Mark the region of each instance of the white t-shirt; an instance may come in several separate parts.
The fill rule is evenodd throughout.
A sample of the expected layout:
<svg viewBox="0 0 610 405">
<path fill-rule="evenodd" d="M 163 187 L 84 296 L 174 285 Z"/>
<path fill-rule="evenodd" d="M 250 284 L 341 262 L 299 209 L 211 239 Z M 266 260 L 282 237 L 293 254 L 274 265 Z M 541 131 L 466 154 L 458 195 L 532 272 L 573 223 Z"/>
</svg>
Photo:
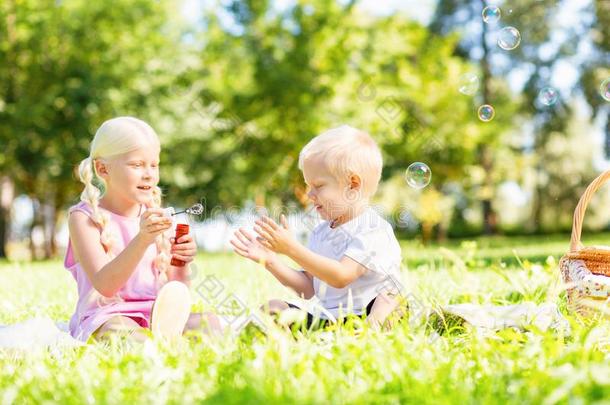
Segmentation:
<svg viewBox="0 0 610 405">
<path fill-rule="evenodd" d="M 371 208 L 367 208 L 357 217 L 333 229 L 328 221 L 321 223 L 313 230 L 309 240 L 309 249 L 318 254 L 338 261 L 347 256 L 367 268 L 366 272 L 347 286 L 339 289 L 330 286 L 314 276 L 313 283 L 315 293 L 320 305 L 327 311 L 322 311 L 319 315 L 323 320 L 331 318 L 324 312 L 330 313 L 335 318 L 352 313 L 358 315 L 364 313 L 368 304 L 384 290 L 403 291 L 400 281 L 401 252 L 400 247 L 390 224 Z"/>
</svg>

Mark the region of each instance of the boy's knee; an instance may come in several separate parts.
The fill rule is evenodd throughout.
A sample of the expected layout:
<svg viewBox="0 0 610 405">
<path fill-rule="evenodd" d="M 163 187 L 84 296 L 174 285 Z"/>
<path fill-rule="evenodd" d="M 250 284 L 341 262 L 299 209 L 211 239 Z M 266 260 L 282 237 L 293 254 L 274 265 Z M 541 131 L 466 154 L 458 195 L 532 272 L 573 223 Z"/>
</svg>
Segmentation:
<svg viewBox="0 0 610 405">
<path fill-rule="evenodd" d="M 400 303 L 396 298 L 384 292 L 377 296 L 373 305 L 370 313 L 367 317 L 368 321 L 373 327 L 378 328 L 388 325 L 388 321 L 392 322 L 393 318 L 400 318 L 401 316 Z"/>
<path fill-rule="evenodd" d="M 289 308 L 289 306 L 285 301 L 277 299 L 273 299 L 268 301 L 266 305 L 261 306 L 261 311 L 263 311 L 272 314 L 276 314 L 281 312 Z"/>
<path fill-rule="evenodd" d="M 218 316 L 216 314 L 209 312 L 205 312 L 203 313 L 191 313 L 185 327 L 185 332 L 190 331 L 194 331 L 201 330 L 205 333 L 211 335 L 219 334 L 223 332 L 223 327 Z"/>
</svg>

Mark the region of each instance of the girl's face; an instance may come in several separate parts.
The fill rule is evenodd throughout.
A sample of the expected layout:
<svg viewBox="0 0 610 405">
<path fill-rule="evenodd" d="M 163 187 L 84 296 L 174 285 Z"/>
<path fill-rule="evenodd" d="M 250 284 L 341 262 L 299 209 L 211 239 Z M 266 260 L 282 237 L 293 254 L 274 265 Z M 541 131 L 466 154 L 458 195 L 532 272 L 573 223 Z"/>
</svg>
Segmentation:
<svg viewBox="0 0 610 405">
<path fill-rule="evenodd" d="M 160 145 L 153 145 L 155 146 L 143 147 L 130 152 L 113 157 L 104 162 L 96 161 L 98 173 L 106 182 L 106 197 L 121 199 L 123 203 L 132 204 L 143 204 L 149 206 L 152 201 L 154 187 L 156 187 L 159 181 L 159 165 Z"/>
<path fill-rule="evenodd" d="M 303 173 L 305 181 L 309 189 L 307 194 L 314 205 L 316 210 L 324 220 L 335 220 L 340 217 L 345 216 L 354 205 L 354 201 L 351 198 L 350 186 L 347 181 L 342 182 L 336 179 L 333 175 L 327 168 L 326 164 L 321 156 L 317 155 L 305 160 L 303 164 Z"/>
</svg>

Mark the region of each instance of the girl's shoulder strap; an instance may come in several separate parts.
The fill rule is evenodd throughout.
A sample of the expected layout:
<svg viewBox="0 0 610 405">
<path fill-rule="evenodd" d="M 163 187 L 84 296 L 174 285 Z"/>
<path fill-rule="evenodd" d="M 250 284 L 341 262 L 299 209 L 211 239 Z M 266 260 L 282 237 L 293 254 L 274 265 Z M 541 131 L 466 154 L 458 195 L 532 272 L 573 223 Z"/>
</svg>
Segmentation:
<svg viewBox="0 0 610 405">
<path fill-rule="evenodd" d="M 93 214 L 93 211 L 91 205 L 83 201 L 82 201 L 77 204 L 70 207 L 68 211 L 68 215 L 76 211 L 78 211 L 82 212 L 88 216 L 88 217 L 92 218 Z"/>
</svg>

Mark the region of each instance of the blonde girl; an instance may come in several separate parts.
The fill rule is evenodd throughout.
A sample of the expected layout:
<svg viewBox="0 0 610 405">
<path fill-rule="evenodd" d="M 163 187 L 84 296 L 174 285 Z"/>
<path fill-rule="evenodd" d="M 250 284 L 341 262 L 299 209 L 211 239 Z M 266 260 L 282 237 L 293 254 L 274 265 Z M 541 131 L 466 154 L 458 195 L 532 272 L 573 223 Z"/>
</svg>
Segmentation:
<svg viewBox="0 0 610 405">
<path fill-rule="evenodd" d="M 187 285 L 189 265 L 196 253 L 196 246 L 191 235 L 186 235 L 175 241 L 170 241 L 172 220 L 164 215 L 161 206 L 161 191 L 158 186 L 160 143 L 155 131 L 144 121 L 131 117 L 118 117 L 104 122 L 96 133 L 90 148 L 90 155 L 80 163 L 78 171 L 80 179 L 84 186 L 80 202 L 69 209 L 69 227 L 70 239 L 65 259 L 65 266 L 76 280 L 79 297 L 75 312 L 70 321 L 70 334 L 77 339 L 85 342 L 92 336 L 103 336 L 119 330 L 144 338 L 143 328 L 151 328 L 154 334 L 168 337 L 181 334 L 190 316 L 190 297 Z M 170 254 L 187 264 L 181 267 L 170 266 Z"/>
</svg>

